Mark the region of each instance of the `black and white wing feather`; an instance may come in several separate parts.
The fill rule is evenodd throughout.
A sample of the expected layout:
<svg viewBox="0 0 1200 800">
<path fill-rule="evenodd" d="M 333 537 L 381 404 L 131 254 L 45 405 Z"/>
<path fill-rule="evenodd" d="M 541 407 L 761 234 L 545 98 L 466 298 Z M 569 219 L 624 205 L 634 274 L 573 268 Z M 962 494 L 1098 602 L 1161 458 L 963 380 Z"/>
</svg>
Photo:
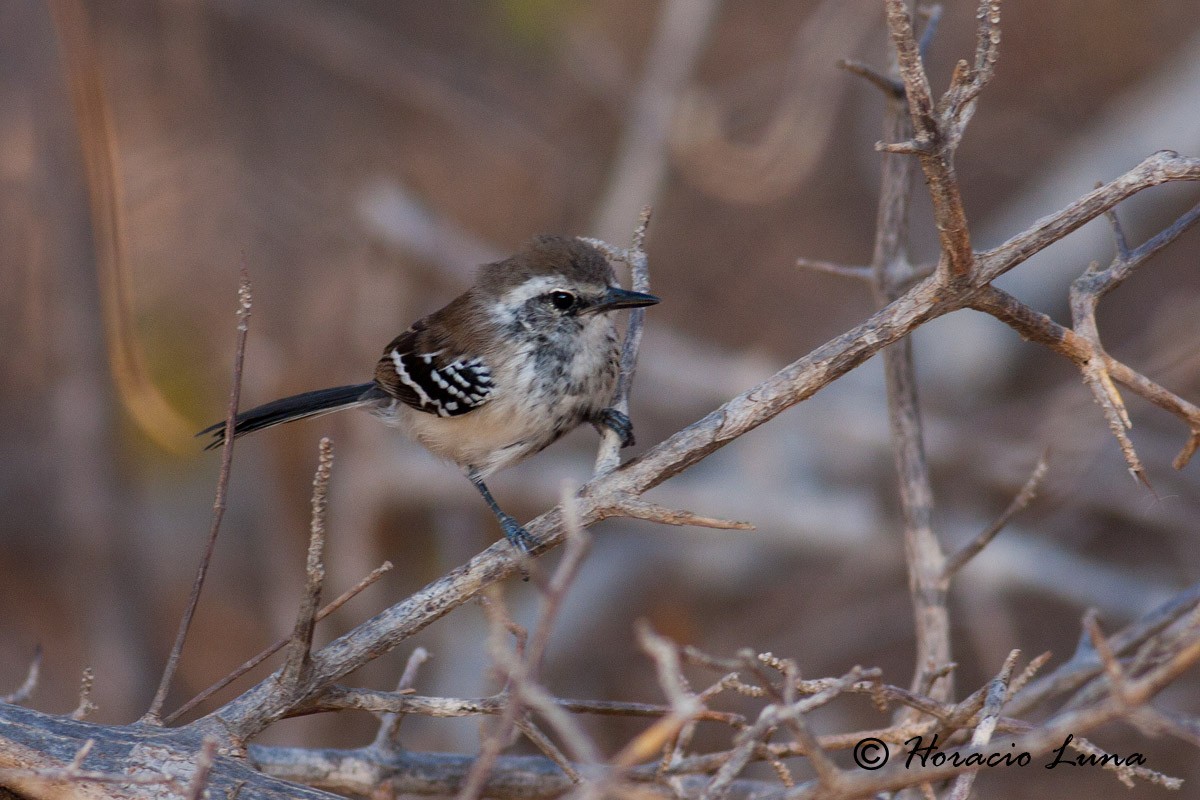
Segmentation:
<svg viewBox="0 0 1200 800">
<path fill-rule="evenodd" d="M 488 402 L 495 390 L 491 373 L 482 358 L 451 354 L 445 349 L 433 352 L 420 352 L 418 329 L 411 329 L 390 344 L 377 366 L 375 380 L 387 393 L 415 409 L 443 417 L 453 417 L 467 413 Z"/>
</svg>

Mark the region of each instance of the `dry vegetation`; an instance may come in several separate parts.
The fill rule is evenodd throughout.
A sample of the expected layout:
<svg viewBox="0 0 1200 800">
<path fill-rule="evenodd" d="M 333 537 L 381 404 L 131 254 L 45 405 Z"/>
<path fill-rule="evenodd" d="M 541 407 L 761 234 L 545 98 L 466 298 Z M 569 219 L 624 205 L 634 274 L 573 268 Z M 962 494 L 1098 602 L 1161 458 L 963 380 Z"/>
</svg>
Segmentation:
<svg viewBox="0 0 1200 800">
<path fill-rule="evenodd" d="M 174 702 L 191 647 L 230 655 L 241 610 L 221 602 L 216 623 L 202 621 L 205 572 L 237 568 L 213 558 L 240 462 L 225 448 L 206 552 L 155 699 L 137 724 L 91 721 L 93 685 L 112 678 L 87 671 L 75 712 L 63 717 L 32 709 L 42 656 L 0 708 L 0 784 L 21 797 L 329 797 L 331 792 L 380 800 L 407 795 L 501 797 L 861 798 L 902 790 L 930 798 L 1040 793 L 1053 779 L 1068 791 L 1118 782 L 1154 793 L 1200 777 L 1163 766 L 1193 762 L 1200 740 L 1194 664 L 1200 659 L 1200 584 L 1194 584 L 1195 543 L 1173 540 L 1184 566 L 1152 582 L 1143 546 L 1114 547 L 1105 561 L 1070 552 L 1047 533 L 1013 531 L 1061 463 L 1078 468 L 1099 431 L 1116 444 L 1100 454 L 1136 478 L 1121 494 L 1080 480 L 1051 492 L 1078 527 L 1109 514 L 1124 537 L 1139 537 L 1175 512 L 1180 529 L 1193 530 L 1195 468 L 1171 479 L 1162 442 L 1173 436 L 1177 471 L 1200 449 L 1200 407 L 1163 385 L 1157 358 L 1195 349 L 1195 325 L 1171 328 L 1159 305 L 1134 314 L 1163 323 L 1147 354 L 1109 355 L 1096 318 L 1101 301 L 1158 254 L 1177 250 L 1200 214 L 1200 203 L 1134 236 L 1117 215 L 1122 202 L 1163 183 L 1200 181 L 1200 159 L 1163 150 L 986 248 L 967 214 L 956 154 L 977 108 L 986 108 L 1009 23 L 998 0 L 978 3 L 967 57 L 953 65 L 945 92 L 934 91 L 926 64 L 943 45 L 942 9 L 884 0 L 889 60 L 848 59 L 841 66 L 866 80 L 884 109 L 873 251 L 864 265 L 800 258 L 799 266 L 867 283 L 877 306 L 867 319 L 739 392 L 728 355 L 705 354 L 713 380 L 656 384 L 685 361 L 649 354 L 631 395 L 641 339 L 653 341 L 657 320 L 631 316 L 617 402 L 639 418 L 639 396 L 666 394 L 644 410 L 722 399 L 708 413 L 620 464 L 615 436 L 603 439 L 588 483 L 566 490 L 551 465 L 523 474 L 529 505 L 550 494 L 558 502 L 527 525 L 542 544 L 530 562 L 501 541 L 387 600 L 374 616 L 337 610 L 385 584 L 391 570 L 422 578 L 401 544 L 377 567 L 372 546 L 331 566 L 392 508 L 381 499 L 403 488 L 453 508 L 418 461 L 335 468 L 331 440 L 320 440 L 302 587 L 284 591 L 292 633 L 189 703 Z M 720 101 L 689 84 L 720 4 L 666 0 L 654 35 L 594 225 L 613 259 L 628 264 L 634 289 L 661 283 L 655 246 L 669 164 L 723 202 L 774 203 L 811 172 L 834 130 L 806 121 L 835 94 L 806 83 L 787 88 L 756 146 L 722 138 Z M 50 3 L 81 140 L 98 288 L 62 299 L 90 340 L 72 362 L 82 371 L 58 389 L 118 398 L 139 427 L 168 447 L 188 425 L 158 391 L 136 340 L 117 143 L 87 17 L 73 0 Z M 917 390 L 918 328 L 957 338 L 940 317 L 990 316 L 1072 368 L 1092 402 L 1013 404 L 1034 433 L 1007 442 L 1000 423 L 954 426 L 955 408 L 945 396 L 923 406 Z M 807 461 L 782 461 L 785 479 L 766 478 L 782 452 L 802 448 L 779 415 L 820 392 L 849 385 L 853 370 L 881 353 L 891 454 L 891 518 L 855 518 L 868 494 L 816 501 L 821 481 L 786 482 Z M 240 3 L 186 4 L 185 22 L 207 13 L 265 28 L 361 79 L 377 36 L 330 9 L 306 8 L 288 20 Z M 362 212 L 436 261 L 471 263 L 494 249 L 391 189 L 367 191 Z M 1111 260 L 1077 264 L 1067 296 L 1035 302 L 995 282 L 1094 220 L 1108 225 Z M 716 541 L 678 537 L 665 552 L 680 565 L 657 576 L 652 545 L 619 547 L 643 563 L 601 570 L 599 592 L 586 584 L 603 542 L 589 528 L 619 517 L 715 529 Z M 784 70 L 790 81 L 817 68 L 811 51 L 859 42 L 874 30 L 861 21 L 862 5 L 825 0 L 815 7 Z M 78 471 L 70 523 L 101 537 L 133 512 L 112 506 L 112 478 Z M 356 709 L 378 717 L 373 738 L 346 722 L 352 743 L 337 750 L 277 733 L 286 718 L 349 720 Z M 247 389 L 265 394 L 255 368 L 249 279 L 242 273 L 230 419 Z M 430 86 L 380 55 L 378 80 L 452 117 L 478 113 L 465 96 Z M 748 610 L 730 635 L 706 638 L 704 605 L 673 614 L 653 588 Z M 655 692 L 648 702 L 596 691 L 565 698 L 554 687 L 591 660 L 616 672 L 609 686 Z M 768 544 L 773 531 L 822 543 L 806 553 L 835 567 L 779 577 Z M 105 426 L 83 419 L 53 442 L 75 445 L 81 471 L 103 463 Z M 483 622 L 465 630 L 486 649 L 486 668 L 428 633 L 470 613 Z M 1146 759 L 1051 779 L 1040 768 L 1061 747 L 1062 758 L 1144 755 Z M 427 726 L 462 717 L 483 720 L 478 747 L 443 747 Z M 488 671 L 494 694 L 432 693 L 437 674 Z M 1016 371 L 995 348 L 950 360 L 950 375 Z M 514 117 L 496 128 L 497 145 L 528 155 L 548 145 Z M 1127 397 L 1141 397 L 1154 417 L 1183 423 L 1135 442 Z M 817 434 L 821 459 L 873 436 L 864 419 L 859 434 Z M 1022 752 L 1034 763 L 978 779 L 977 760 Z M 904 764 L 905 743 L 936 738 L 946 761 Z M 865 640 L 897 627 L 910 670 Z M 283 660 L 229 700 L 212 699 L 278 652 Z M 120 574 L 102 575 L 86 587 L 100 606 L 119 595 Z M 1041 627 L 1055 590 L 1078 628 Z M 788 629 L 789 651 L 763 652 L 764 625 Z M 90 572 L 148 562 L 104 549 Z M 440 517 L 395 513 L 404 526 L 457 529 Z M 129 663 L 138 647 L 106 630 L 96 634 Z M 750 440 L 743 469 L 709 456 Z M 647 584 L 625 626 L 621 594 L 633 582 Z M 270 558 L 276 568 L 299 572 L 293 541 Z M 295 301 L 319 328 L 324 304 L 319 296 Z M 318 623 L 338 611 L 341 632 L 322 644 Z M 344 483 L 359 513 L 329 511 Z M 192 26 L 176 25 L 181 51 L 195 55 Z M 364 315 L 378 278 L 362 267 Z M 694 544 L 713 555 L 699 568 L 682 551 Z M 1004 508 L 990 525 L 964 509 Z M 287 499 L 265 477 L 253 494 Z M 326 605 L 321 600 L 335 582 L 353 587 Z M 339 454 L 367 442 L 353 429 Z M 255 325 L 270 301 L 258 286 Z M 776 441 L 747 436 L 768 422 Z M 621 718 L 608 729 L 588 723 L 591 717 Z M 758 281 L 748 260 L 735 280 Z M 855 541 L 853 529 L 882 529 Z M 1125 293 L 1104 306 L 1139 300 Z"/>
</svg>

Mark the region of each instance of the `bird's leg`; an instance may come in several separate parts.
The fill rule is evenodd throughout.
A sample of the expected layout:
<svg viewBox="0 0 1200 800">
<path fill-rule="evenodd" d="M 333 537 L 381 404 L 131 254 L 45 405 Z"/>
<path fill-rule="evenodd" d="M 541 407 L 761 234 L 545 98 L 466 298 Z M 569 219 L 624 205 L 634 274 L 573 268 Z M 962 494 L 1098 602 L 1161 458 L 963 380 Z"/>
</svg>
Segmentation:
<svg viewBox="0 0 1200 800">
<path fill-rule="evenodd" d="M 465 474 L 479 492 L 499 522 L 508 541 L 523 554 L 530 555 L 531 551 L 538 543 L 526 529 L 519 524 L 517 520 L 503 511 L 493 497 L 483 481 L 473 469 L 468 469 Z"/>
<path fill-rule="evenodd" d="M 601 410 L 596 416 L 592 423 L 598 427 L 603 426 L 615 432 L 620 438 L 622 447 L 634 446 L 635 442 L 632 422 L 628 416 L 614 408 L 609 407 Z"/>
</svg>

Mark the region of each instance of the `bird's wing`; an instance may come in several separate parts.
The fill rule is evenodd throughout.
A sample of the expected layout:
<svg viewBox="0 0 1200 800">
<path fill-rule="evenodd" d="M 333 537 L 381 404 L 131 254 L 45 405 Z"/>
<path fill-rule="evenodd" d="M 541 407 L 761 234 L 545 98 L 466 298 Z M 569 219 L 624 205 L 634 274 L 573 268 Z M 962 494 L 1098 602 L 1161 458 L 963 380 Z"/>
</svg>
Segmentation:
<svg viewBox="0 0 1200 800">
<path fill-rule="evenodd" d="M 375 381 L 384 391 L 412 408 L 442 417 L 453 417 L 468 413 L 489 401 L 495 391 L 491 372 L 482 358 L 467 354 L 449 352 L 449 348 L 433 349 L 422 333 L 425 327 L 418 323 L 390 343 L 376 367 Z"/>
</svg>

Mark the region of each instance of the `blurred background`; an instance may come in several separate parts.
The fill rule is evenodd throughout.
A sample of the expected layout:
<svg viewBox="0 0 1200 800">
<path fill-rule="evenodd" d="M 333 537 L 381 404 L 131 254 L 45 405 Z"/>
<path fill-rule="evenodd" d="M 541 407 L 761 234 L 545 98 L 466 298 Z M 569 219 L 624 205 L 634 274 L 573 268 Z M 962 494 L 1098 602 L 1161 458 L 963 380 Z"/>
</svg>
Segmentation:
<svg viewBox="0 0 1200 800">
<path fill-rule="evenodd" d="M 81 669 L 93 666 L 98 721 L 131 722 L 148 706 L 204 543 L 219 462 L 190 436 L 225 413 L 234 345 L 237 271 L 247 266 L 255 292 L 242 405 L 366 378 L 390 338 L 464 289 L 474 269 L 541 231 L 595 236 L 626 245 L 642 204 L 654 204 L 649 243 L 654 290 L 665 302 L 650 311 L 633 406 L 640 451 L 869 315 L 873 302 L 863 284 L 797 268 L 797 257 L 866 264 L 872 252 L 882 102 L 875 88 L 835 67 L 840 57 L 886 65 L 881 4 L 872 0 L 596 0 L 498 0 L 431 4 L 406 0 L 125 0 L 114 2 L 7 0 L 0 11 L 0 692 L 17 687 L 39 642 L 46 654 L 34 706 L 59 713 L 75 708 Z M 855 664 L 882 667 L 889 682 L 906 685 L 913 669 L 911 620 L 879 363 L 873 362 L 652 493 L 662 503 L 756 523 L 757 533 L 664 528 L 631 521 L 606 521 L 557 629 L 545 681 L 560 696 L 659 701 L 652 670 L 632 641 L 633 620 L 719 655 L 744 647 L 797 658 L 806 677 L 839 675 Z M 1051 466 L 1040 498 L 960 576 L 952 602 L 959 684 L 966 692 L 993 674 L 1011 648 L 1068 659 L 1085 609 L 1096 606 L 1110 632 L 1200 578 L 1200 466 L 1169 467 L 1186 434 L 1182 423 L 1132 397 L 1133 435 L 1155 493 L 1135 484 L 1076 370 L 986 317 L 962 312 L 921 329 L 917 349 L 940 536 L 951 550 L 1000 513 L 1048 447 Z M 396 568 L 317 630 L 323 642 L 464 561 L 500 535 L 486 508 L 457 472 L 359 412 L 277 428 L 238 442 L 224 533 L 168 709 L 182 702 L 291 628 L 300 589 L 317 439 L 336 442 L 327 597 L 342 592 L 387 558 Z M 984 93 L 957 161 L 977 248 L 993 246 L 1161 148 L 1200 154 L 1200 7 L 1191 0 L 1008 0 L 997 77 Z M 1200 398 L 1198 231 L 1188 233 L 1100 306 L 1108 350 L 1185 397 Z M 391 689 L 413 645 L 433 652 L 416 685 L 421 694 L 489 694 L 482 610 L 468 605 L 352 678 L 363 685 Z M 588 429 L 492 480 L 496 496 L 517 517 L 531 518 L 589 475 L 596 438 Z M 1004 287 L 1065 322 L 1067 285 L 1092 261 L 1112 258 L 1109 230 L 1095 222 L 1003 279 Z M 376 723 L 366 715 L 340 714 L 277 725 L 268 741 L 349 746 L 367 743 Z M 982 776 L 1014 797 L 1127 791 L 1103 772 L 1062 774 Z M 973 46 L 974 2 L 950 0 L 929 60 L 935 90 Z M 1113 751 L 1143 750 L 1150 767 L 1200 782 L 1195 751 L 1112 727 L 1093 739 Z M 1120 207 L 1135 244 L 1196 201 L 1195 186 L 1158 188 Z M 474 752 L 479 722 L 408 719 L 406 747 Z M 868 704 L 843 703 L 817 717 L 820 734 L 882 723 Z M 914 210 L 913 259 L 937 254 L 926 201 Z M 1200 713 L 1195 675 L 1159 698 L 1164 709 Z M 610 752 L 642 726 L 635 721 L 588 721 Z M 532 589 L 506 586 L 522 620 L 537 610 Z M 697 747 L 721 747 L 727 733 L 702 727 Z"/>
</svg>

